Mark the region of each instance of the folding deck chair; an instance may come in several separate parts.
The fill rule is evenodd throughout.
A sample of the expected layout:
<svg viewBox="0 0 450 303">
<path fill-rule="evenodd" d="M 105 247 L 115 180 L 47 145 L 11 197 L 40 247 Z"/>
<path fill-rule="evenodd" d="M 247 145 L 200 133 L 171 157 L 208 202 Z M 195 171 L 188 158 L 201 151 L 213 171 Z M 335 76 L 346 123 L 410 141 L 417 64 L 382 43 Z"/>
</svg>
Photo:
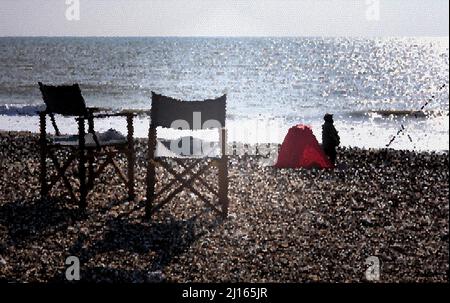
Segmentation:
<svg viewBox="0 0 450 303">
<path fill-rule="evenodd" d="M 226 105 L 226 95 L 213 100 L 197 101 L 183 101 L 160 95 L 152 92 L 152 99 L 151 118 L 149 130 L 147 178 L 146 209 L 146 215 L 148 219 L 157 211 L 169 202 L 186 187 L 208 206 L 222 216 L 226 217 L 228 213 L 229 202 L 228 197 L 228 178 L 226 148 L 226 131 L 225 127 Z M 210 144 L 206 144 L 199 154 L 190 153 L 184 154 L 170 149 L 171 145 L 157 137 L 157 127 L 177 129 L 179 125 L 184 125 L 183 129 L 195 130 L 204 129 L 219 129 L 219 141 L 215 147 L 207 148 Z M 156 180 L 155 169 L 158 165 L 170 174 L 173 178 L 162 187 L 159 192 L 155 193 L 155 186 Z M 211 166 L 216 166 L 218 170 L 218 190 L 201 177 Z M 206 197 L 193 186 L 196 182 L 218 198 L 215 203 Z M 178 165 L 183 171 L 179 174 L 173 167 Z M 190 137 L 191 144 L 196 141 Z M 168 143 L 178 142 L 173 140 Z"/>
<path fill-rule="evenodd" d="M 44 85 L 39 81 L 39 85 L 46 107 L 44 111 L 39 112 L 40 120 L 40 163 L 41 169 L 40 174 L 41 194 L 43 198 L 48 196 L 50 191 L 60 179 L 63 182 L 73 200 L 78 202 L 81 208 L 85 208 L 87 195 L 94 187 L 94 180 L 99 177 L 109 164 L 113 166 L 115 171 L 128 189 L 128 199 L 133 200 L 135 195 L 134 188 L 134 165 L 135 159 L 133 135 L 133 119 L 134 115 L 132 112 L 110 113 L 100 112 L 99 109 L 86 107 L 85 102 L 78 84 L 61 86 L 54 86 Z M 96 133 L 94 129 L 94 119 L 111 117 L 120 116 L 126 117 L 128 133 L 126 137 L 112 130 L 102 134 Z M 78 125 L 78 134 L 62 136 L 55 121 L 55 113 L 68 117 L 74 117 Z M 78 170 L 77 175 L 79 183 L 79 192 L 78 199 L 73 186 L 66 175 L 66 171 L 77 158 L 78 160 Z M 127 156 L 127 173 L 125 174 L 114 159 L 120 152 Z M 55 132 L 54 137 L 46 134 L 46 124 L 47 116 L 49 116 Z M 48 178 L 47 158 L 50 158 L 57 172 Z M 67 150 L 69 156 L 61 163 L 56 154 L 59 149 Z M 88 131 L 84 130 L 86 120 L 88 124 Z M 94 169 L 94 162 L 98 162 L 98 168 Z"/>
</svg>

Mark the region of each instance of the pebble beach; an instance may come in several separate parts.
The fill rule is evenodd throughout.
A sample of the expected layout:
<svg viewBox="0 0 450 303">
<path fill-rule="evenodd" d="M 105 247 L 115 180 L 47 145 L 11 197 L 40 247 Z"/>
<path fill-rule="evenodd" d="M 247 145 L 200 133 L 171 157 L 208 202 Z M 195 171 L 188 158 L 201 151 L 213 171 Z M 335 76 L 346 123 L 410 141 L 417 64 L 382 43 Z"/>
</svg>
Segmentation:
<svg viewBox="0 0 450 303">
<path fill-rule="evenodd" d="M 42 200 L 39 195 L 39 160 L 38 135 L 26 132 L 0 132 L 0 282 L 65 282 L 66 257 L 77 256 L 81 263 L 81 281 L 90 282 L 366 282 L 366 259 L 375 255 L 380 261 L 380 282 L 448 282 L 449 264 L 449 152 L 438 153 L 383 149 L 342 148 L 338 150 L 338 168 L 332 170 L 279 169 L 261 164 L 257 156 L 229 156 L 229 188 L 230 210 L 229 217 L 223 220 L 187 190 L 177 195 L 174 201 L 162 209 L 150 220 L 144 219 L 145 176 L 146 170 L 146 140 L 136 139 L 136 201 L 126 202 L 126 189 L 110 166 L 99 179 L 93 193 L 88 196 L 88 207 L 85 213 L 80 213 L 61 184 L 53 190 L 49 199 Z M 170 178 L 157 168 L 158 188 Z M 209 179 L 217 180 L 212 170 Z M 125 157 L 118 162 L 125 167 Z"/>
</svg>

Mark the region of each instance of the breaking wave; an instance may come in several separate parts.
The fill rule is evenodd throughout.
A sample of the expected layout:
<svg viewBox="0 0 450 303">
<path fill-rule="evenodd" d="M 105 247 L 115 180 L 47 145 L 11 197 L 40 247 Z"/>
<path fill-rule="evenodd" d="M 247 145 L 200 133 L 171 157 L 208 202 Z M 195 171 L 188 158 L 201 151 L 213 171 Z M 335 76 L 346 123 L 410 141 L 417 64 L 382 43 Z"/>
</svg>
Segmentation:
<svg viewBox="0 0 450 303">
<path fill-rule="evenodd" d="M 0 105 L 0 115 L 11 116 L 33 116 L 37 115 L 39 111 L 41 111 L 45 109 L 45 105 L 33 105 L 13 104 L 8 104 L 4 105 Z"/>
<path fill-rule="evenodd" d="M 445 116 L 449 115 L 449 111 L 437 110 L 422 110 L 424 111 L 416 110 L 371 110 L 367 111 L 353 111 L 348 113 L 348 116 L 352 118 L 394 118 L 425 118 Z"/>
</svg>

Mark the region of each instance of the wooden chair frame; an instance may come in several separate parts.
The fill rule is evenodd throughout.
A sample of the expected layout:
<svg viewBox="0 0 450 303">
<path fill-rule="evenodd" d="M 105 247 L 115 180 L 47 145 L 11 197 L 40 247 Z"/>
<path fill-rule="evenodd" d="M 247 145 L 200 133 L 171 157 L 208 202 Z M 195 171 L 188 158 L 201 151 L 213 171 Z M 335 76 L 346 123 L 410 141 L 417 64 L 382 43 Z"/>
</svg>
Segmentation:
<svg viewBox="0 0 450 303">
<path fill-rule="evenodd" d="M 71 146 L 58 144 L 53 143 L 47 136 L 46 125 L 47 116 L 49 116 L 57 136 L 61 135 L 55 121 L 54 112 L 47 110 L 39 112 L 40 122 L 40 171 L 41 197 L 44 198 L 48 197 L 50 191 L 60 179 L 69 193 L 72 200 L 77 202 L 81 208 L 87 207 L 87 194 L 94 189 L 94 180 L 99 177 L 108 165 L 112 165 L 119 177 L 127 186 L 129 200 L 134 200 L 135 196 L 134 183 L 134 173 L 135 157 L 133 133 L 134 133 L 133 119 L 135 115 L 133 112 L 109 113 L 97 113 L 99 109 L 86 107 L 85 114 L 73 115 L 78 125 L 78 145 Z M 120 144 L 101 144 L 98 139 L 94 130 L 94 119 L 108 118 L 109 117 L 125 117 L 127 122 L 127 139 L 126 143 Z M 79 199 L 77 199 L 73 186 L 66 175 L 66 171 L 77 158 L 78 160 Z M 125 174 L 120 168 L 114 158 L 119 153 L 125 154 L 127 158 L 127 173 Z M 61 163 L 54 151 L 59 149 L 66 149 L 70 151 L 69 156 Z M 86 132 L 85 128 L 86 120 L 88 123 L 88 133 L 91 133 L 95 142 L 94 146 L 90 145 L 86 145 L 85 138 Z M 47 162 L 47 157 L 51 160 L 56 169 L 56 173 L 47 178 L 48 171 Z M 94 170 L 94 166 L 95 160 L 101 157 L 105 157 L 104 161 Z M 65 116 L 73 116 L 66 113 Z"/>
<path fill-rule="evenodd" d="M 146 201 L 146 217 L 150 219 L 152 215 L 168 203 L 179 193 L 185 188 L 190 190 L 194 194 L 211 209 L 223 217 L 227 217 L 229 208 L 228 189 L 229 184 L 228 179 L 228 158 L 226 154 L 227 131 L 225 127 L 219 128 L 220 154 L 220 158 L 215 159 L 205 164 L 205 159 L 211 158 L 187 158 L 193 162 L 188 165 L 184 158 L 168 158 L 184 169 L 181 173 L 177 173 L 167 161 L 165 157 L 156 158 L 155 153 L 157 146 L 157 132 L 156 128 L 160 126 L 156 120 L 154 103 L 152 98 L 152 109 L 151 114 L 148 140 L 147 171 L 146 182 L 147 186 Z M 161 167 L 173 177 L 158 193 L 155 193 L 155 188 L 156 178 L 155 169 L 158 165 Z M 200 176 L 213 166 L 218 167 L 218 183 L 219 187 L 217 191 Z M 208 198 L 194 188 L 193 184 L 196 180 L 211 193 L 218 197 L 218 206 L 210 202 Z M 155 204 L 157 198 L 167 191 L 170 191 L 166 197 L 160 202 Z M 193 174 L 192 170 L 199 164 L 199 170 Z M 175 189 L 171 190 L 177 182 L 181 184 Z M 182 101 L 178 100 L 186 105 L 189 101 Z M 189 178 L 183 179 L 189 175 Z"/>
</svg>

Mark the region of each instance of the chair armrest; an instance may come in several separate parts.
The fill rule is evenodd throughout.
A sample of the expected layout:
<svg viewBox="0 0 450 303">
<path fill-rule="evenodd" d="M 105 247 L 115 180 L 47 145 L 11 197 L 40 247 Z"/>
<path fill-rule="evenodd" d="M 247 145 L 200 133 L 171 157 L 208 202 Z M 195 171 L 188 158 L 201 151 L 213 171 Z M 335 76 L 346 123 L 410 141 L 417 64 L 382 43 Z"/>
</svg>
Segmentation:
<svg viewBox="0 0 450 303">
<path fill-rule="evenodd" d="M 92 113 L 105 112 L 110 112 L 114 111 L 110 108 L 96 107 L 88 107 L 86 108 L 88 112 L 88 113 Z"/>
<path fill-rule="evenodd" d="M 143 111 L 125 110 L 120 112 L 108 113 L 104 113 L 94 114 L 88 110 L 88 114 L 74 118 L 78 121 L 82 121 L 87 120 L 89 124 L 89 130 L 88 132 L 92 134 L 98 149 L 101 147 L 96 133 L 94 129 L 94 119 L 99 119 L 113 117 L 125 117 L 127 121 L 127 128 L 129 145 L 132 140 L 134 130 L 133 125 L 133 118 Z"/>
<path fill-rule="evenodd" d="M 128 116 L 134 117 L 138 115 L 133 113 L 117 112 L 119 113 L 111 113 L 97 114 L 93 115 L 93 118 L 97 118 L 102 119 L 100 118 L 118 117 L 130 117 Z"/>
</svg>

